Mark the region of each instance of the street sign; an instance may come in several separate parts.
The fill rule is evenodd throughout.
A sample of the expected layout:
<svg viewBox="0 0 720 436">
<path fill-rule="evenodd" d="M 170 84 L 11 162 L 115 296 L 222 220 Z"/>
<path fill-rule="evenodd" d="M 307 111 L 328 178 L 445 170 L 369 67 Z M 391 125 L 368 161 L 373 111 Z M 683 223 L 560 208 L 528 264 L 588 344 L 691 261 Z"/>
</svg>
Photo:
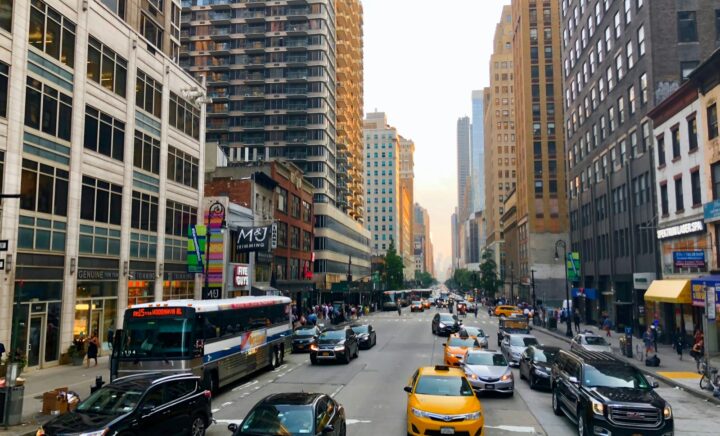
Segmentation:
<svg viewBox="0 0 720 436">
<path fill-rule="evenodd" d="M 706 291 L 706 312 L 708 321 L 715 321 L 716 317 L 716 301 L 717 291 L 720 290 L 720 285 L 716 285 L 715 289 L 708 287 Z"/>
<path fill-rule="evenodd" d="M 3 251 L 8 251 L 9 241 L 7 240 L 0 240 L 0 252 Z"/>
</svg>

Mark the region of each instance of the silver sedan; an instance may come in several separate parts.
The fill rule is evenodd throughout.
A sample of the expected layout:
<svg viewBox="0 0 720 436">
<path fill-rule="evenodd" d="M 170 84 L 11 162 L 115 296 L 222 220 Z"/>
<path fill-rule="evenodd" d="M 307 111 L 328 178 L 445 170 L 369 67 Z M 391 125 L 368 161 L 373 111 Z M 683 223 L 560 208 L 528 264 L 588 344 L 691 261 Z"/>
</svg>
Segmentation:
<svg viewBox="0 0 720 436">
<path fill-rule="evenodd" d="M 488 341 L 488 337 L 483 330 L 478 327 L 472 326 L 462 326 L 460 332 L 461 336 L 464 329 L 467 335 L 472 337 L 476 337 L 482 349 L 488 349 L 489 344 Z"/>
<path fill-rule="evenodd" d="M 514 381 L 513 374 L 506 359 L 500 352 L 492 351 L 469 351 L 466 355 L 462 366 L 469 381 L 476 392 L 496 392 L 506 394 L 512 396 L 514 392 Z"/>
</svg>

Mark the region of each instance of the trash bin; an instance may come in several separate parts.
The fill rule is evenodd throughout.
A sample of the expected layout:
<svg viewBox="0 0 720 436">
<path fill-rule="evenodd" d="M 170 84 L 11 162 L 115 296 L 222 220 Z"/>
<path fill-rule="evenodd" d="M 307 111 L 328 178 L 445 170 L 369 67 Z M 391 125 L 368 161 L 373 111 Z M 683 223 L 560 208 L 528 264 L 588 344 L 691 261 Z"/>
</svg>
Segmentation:
<svg viewBox="0 0 720 436">
<path fill-rule="evenodd" d="M 624 350 L 623 354 L 629 358 L 633 358 L 632 332 L 632 327 L 625 327 L 624 346 Z"/>
<path fill-rule="evenodd" d="M 13 387 L 7 387 L 0 390 L 0 411 L 3 425 L 8 426 L 18 425 L 21 423 L 24 392 L 24 386 L 17 386 Z"/>
</svg>

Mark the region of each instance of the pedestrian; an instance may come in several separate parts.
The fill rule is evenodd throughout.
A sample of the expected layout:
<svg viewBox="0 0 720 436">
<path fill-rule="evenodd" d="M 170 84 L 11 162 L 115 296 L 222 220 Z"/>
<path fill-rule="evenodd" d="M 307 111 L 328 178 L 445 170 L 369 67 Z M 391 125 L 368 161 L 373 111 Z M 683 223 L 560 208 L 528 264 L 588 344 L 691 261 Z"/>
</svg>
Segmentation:
<svg viewBox="0 0 720 436">
<path fill-rule="evenodd" d="M 650 353 L 653 349 L 653 335 L 652 330 L 649 326 L 643 336 L 643 340 L 645 347 L 645 352 L 646 356 L 650 354 Z"/>
<path fill-rule="evenodd" d="M 654 323 L 651 327 L 653 346 L 655 353 L 657 353 L 657 342 L 659 334 L 659 328 Z"/>
<path fill-rule="evenodd" d="M 474 308 L 474 314 L 475 318 L 477 318 L 478 312 L 478 305 L 479 304 L 475 303 Z"/>
<path fill-rule="evenodd" d="M 94 359 L 95 363 L 94 366 L 97 366 L 98 362 L 97 360 L 98 354 L 98 347 L 99 345 L 97 335 L 97 331 L 94 331 L 88 339 L 87 342 L 87 363 L 86 367 L 90 368 L 89 367 L 90 363 L 90 359 Z"/>
<path fill-rule="evenodd" d="M 611 329 L 612 323 L 609 317 L 607 316 L 606 316 L 603 322 L 603 328 L 606 332 L 606 337 L 611 337 Z"/>
<path fill-rule="evenodd" d="M 578 331 L 580 330 L 580 314 L 578 309 L 575 309 L 573 319 L 575 327 L 575 330 Z"/>
<path fill-rule="evenodd" d="M 398 315 L 401 316 L 402 312 L 401 311 L 401 305 L 400 300 L 399 298 L 396 302 L 397 306 Z"/>
<path fill-rule="evenodd" d="M 676 329 L 674 341 L 673 347 L 674 346 L 679 357 L 679 360 L 682 360 L 682 354 L 684 343 L 684 336 L 680 329 L 681 328 L 676 328 Z"/>
</svg>

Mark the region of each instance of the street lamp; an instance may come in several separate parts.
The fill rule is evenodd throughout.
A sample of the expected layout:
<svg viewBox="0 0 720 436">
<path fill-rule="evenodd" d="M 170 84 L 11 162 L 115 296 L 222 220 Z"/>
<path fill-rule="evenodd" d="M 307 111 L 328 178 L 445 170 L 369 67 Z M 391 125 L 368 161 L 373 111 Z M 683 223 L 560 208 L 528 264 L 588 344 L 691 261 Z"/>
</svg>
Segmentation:
<svg viewBox="0 0 720 436">
<path fill-rule="evenodd" d="M 212 218 L 221 218 L 221 223 L 220 230 L 222 234 L 227 227 L 225 216 L 226 218 L 224 205 L 217 201 L 216 201 L 209 206 L 206 222 L 205 260 L 203 263 L 204 279 L 204 286 L 203 299 L 210 299 L 219 298 L 222 296 L 215 297 L 211 295 L 209 285 L 209 256 L 211 236 L 210 226 Z"/>
<path fill-rule="evenodd" d="M 570 302 L 570 298 L 568 282 L 567 257 L 567 246 L 565 240 L 558 240 L 555 244 L 555 261 L 558 261 L 560 259 L 558 251 L 558 247 L 562 245 L 565 259 L 564 258 L 565 284 L 567 306 L 566 321 L 567 326 L 566 335 L 568 337 L 572 337 L 571 317 Z"/>
</svg>

